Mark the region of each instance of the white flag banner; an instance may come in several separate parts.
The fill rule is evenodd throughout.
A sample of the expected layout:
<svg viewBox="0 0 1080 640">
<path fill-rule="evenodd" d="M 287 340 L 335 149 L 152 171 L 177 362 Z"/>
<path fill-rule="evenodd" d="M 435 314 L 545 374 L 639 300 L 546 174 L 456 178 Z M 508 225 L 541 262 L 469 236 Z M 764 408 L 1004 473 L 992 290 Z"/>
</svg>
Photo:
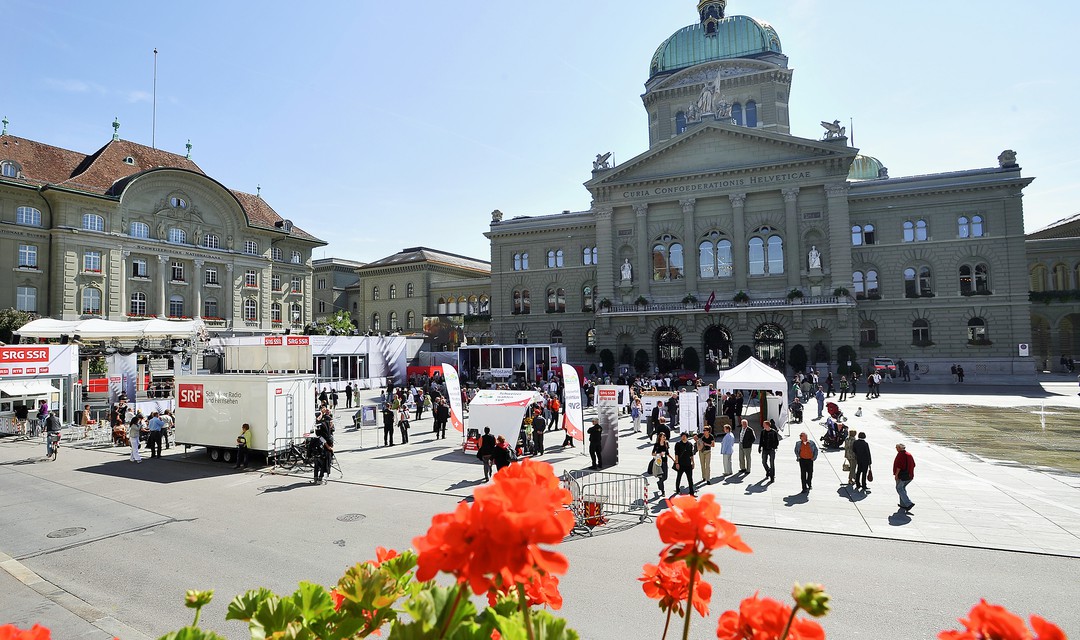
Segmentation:
<svg viewBox="0 0 1080 640">
<path fill-rule="evenodd" d="M 580 442 L 584 442 L 583 416 L 580 379 L 576 370 L 573 366 L 564 364 L 562 370 L 564 385 L 564 403 L 563 426 L 570 437 Z"/>
<path fill-rule="evenodd" d="M 693 434 L 698 432 L 698 405 L 699 397 L 697 393 L 693 392 L 679 392 L 679 432 L 684 433 Z"/>
<path fill-rule="evenodd" d="M 451 411 L 450 421 L 454 429 L 464 434 L 462 399 L 459 378 L 456 368 L 452 364 L 443 363 L 441 366 Z"/>
<path fill-rule="evenodd" d="M 109 383 L 109 404 L 115 404 L 121 394 L 125 394 L 128 400 L 133 406 L 136 401 L 137 377 L 137 357 L 134 353 L 125 355 L 117 353 L 107 356 L 107 372 Z"/>
</svg>

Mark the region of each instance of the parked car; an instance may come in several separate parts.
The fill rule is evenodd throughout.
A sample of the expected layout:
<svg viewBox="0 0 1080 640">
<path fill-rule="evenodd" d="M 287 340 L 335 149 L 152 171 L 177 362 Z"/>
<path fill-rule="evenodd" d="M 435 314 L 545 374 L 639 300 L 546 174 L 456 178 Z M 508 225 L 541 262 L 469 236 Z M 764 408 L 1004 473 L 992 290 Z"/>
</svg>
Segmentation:
<svg viewBox="0 0 1080 640">
<path fill-rule="evenodd" d="M 683 385 L 694 383 L 698 378 L 698 374 L 695 372 L 687 370 L 677 370 L 672 372 L 673 377 L 677 380 L 678 384 Z"/>
<path fill-rule="evenodd" d="M 871 366 L 873 371 L 895 378 L 898 372 L 895 362 L 890 358 L 885 358 L 877 357 L 872 360 Z"/>
</svg>

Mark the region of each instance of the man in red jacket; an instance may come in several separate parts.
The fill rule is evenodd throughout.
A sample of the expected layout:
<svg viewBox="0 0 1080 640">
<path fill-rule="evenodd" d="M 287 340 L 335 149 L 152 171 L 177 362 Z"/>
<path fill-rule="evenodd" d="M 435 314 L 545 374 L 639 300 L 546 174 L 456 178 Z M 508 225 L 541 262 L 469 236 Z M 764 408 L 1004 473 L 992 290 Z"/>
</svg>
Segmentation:
<svg viewBox="0 0 1080 640">
<path fill-rule="evenodd" d="M 906 488 L 914 478 L 914 474 L 915 462 L 912 455 L 906 451 L 906 445 L 897 443 L 896 448 L 897 454 L 894 460 L 893 467 L 893 472 L 896 483 L 896 490 L 899 496 L 900 501 L 897 505 L 908 514 L 914 506 L 907 493 Z"/>
</svg>

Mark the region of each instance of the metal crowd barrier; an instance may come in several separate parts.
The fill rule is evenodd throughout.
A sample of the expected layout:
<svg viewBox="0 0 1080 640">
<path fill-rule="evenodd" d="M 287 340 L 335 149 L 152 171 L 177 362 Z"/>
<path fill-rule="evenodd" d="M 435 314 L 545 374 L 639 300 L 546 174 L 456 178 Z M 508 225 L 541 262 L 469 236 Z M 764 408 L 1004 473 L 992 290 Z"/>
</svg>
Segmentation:
<svg viewBox="0 0 1080 640">
<path fill-rule="evenodd" d="M 592 535 L 593 528 L 607 523 L 610 516 L 626 516 L 637 517 L 639 523 L 652 520 L 648 510 L 648 499 L 649 493 L 648 480 L 645 476 L 588 470 L 566 470 L 561 479 L 562 484 L 571 494 L 570 508 L 576 521 L 570 535 L 577 533 Z"/>
</svg>

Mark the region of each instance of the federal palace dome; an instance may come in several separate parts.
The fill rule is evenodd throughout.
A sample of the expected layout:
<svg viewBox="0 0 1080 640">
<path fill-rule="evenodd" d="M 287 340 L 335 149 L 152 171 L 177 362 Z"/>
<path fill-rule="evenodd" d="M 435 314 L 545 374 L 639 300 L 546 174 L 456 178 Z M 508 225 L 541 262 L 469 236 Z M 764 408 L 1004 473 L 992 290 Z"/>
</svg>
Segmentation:
<svg viewBox="0 0 1080 640">
<path fill-rule="evenodd" d="M 651 58 L 649 78 L 710 61 L 740 58 L 751 58 L 773 54 L 782 54 L 780 39 L 774 28 L 765 22 L 744 15 L 724 16 L 725 1 L 703 0 L 697 4 L 701 22 L 680 29 L 662 43 Z"/>
</svg>

